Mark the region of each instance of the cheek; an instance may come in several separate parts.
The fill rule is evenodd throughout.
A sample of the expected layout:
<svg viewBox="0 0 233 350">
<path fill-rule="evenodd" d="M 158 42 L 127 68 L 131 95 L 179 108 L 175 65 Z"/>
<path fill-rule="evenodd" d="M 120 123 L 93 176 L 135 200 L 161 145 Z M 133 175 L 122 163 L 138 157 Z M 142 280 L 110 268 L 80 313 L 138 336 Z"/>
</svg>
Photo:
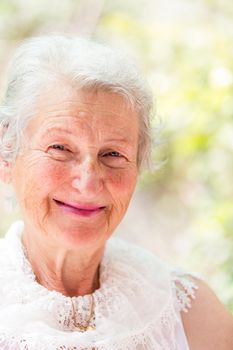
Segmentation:
<svg viewBox="0 0 233 350">
<path fill-rule="evenodd" d="M 17 167 L 16 172 L 16 176 L 14 176 L 14 181 L 13 183 L 19 202 L 26 207 L 29 207 L 32 202 L 37 202 L 37 205 L 39 205 L 48 197 L 49 193 L 58 187 L 63 181 L 66 172 L 63 165 L 63 168 L 60 163 L 53 162 L 48 159 L 38 159 L 31 162 L 25 162 L 28 166 L 24 167 L 22 162 L 21 168 Z"/>
<path fill-rule="evenodd" d="M 36 166 L 33 170 L 34 178 L 37 182 L 39 181 L 46 189 L 51 190 L 49 189 L 56 188 L 60 184 L 65 181 L 68 171 L 67 167 L 62 164 L 55 161 L 48 160 L 41 163 Z"/>
<path fill-rule="evenodd" d="M 131 170 L 122 170 L 118 171 L 110 176 L 109 177 L 109 183 L 111 187 L 113 197 L 115 198 L 119 198 L 120 199 L 121 197 L 130 199 L 135 187 L 137 179 L 137 172 L 136 168 Z"/>
</svg>

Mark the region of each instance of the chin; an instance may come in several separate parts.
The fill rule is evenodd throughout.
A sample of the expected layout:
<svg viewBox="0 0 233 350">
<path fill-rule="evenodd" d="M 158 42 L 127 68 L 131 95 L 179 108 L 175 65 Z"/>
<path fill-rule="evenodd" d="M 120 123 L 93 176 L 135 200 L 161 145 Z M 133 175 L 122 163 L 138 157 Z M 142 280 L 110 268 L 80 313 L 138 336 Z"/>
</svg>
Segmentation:
<svg viewBox="0 0 233 350">
<path fill-rule="evenodd" d="M 65 223 L 67 224 L 59 225 L 56 236 L 56 240 L 58 240 L 62 246 L 68 249 L 84 248 L 90 246 L 96 245 L 98 247 L 105 244 L 106 241 L 109 237 L 108 231 L 106 225 L 101 227 L 96 225 L 93 226 L 89 224 L 90 225 L 76 225 L 78 224 L 73 225 Z"/>
</svg>

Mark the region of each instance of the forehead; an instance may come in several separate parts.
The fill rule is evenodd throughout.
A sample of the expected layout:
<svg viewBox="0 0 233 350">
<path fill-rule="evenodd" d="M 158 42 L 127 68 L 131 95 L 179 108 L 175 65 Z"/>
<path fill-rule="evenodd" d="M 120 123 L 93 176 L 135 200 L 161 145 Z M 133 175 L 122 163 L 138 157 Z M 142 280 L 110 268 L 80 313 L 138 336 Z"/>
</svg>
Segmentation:
<svg viewBox="0 0 233 350">
<path fill-rule="evenodd" d="M 48 133 L 50 129 L 65 130 L 72 133 L 75 129 L 87 132 L 94 129 L 96 132 L 107 131 L 111 133 L 127 134 L 132 136 L 138 133 L 138 117 L 136 112 L 124 97 L 118 94 L 114 93 L 98 91 L 99 92 L 73 92 L 62 89 L 56 89 L 55 91 L 47 93 L 40 97 L 36 105 L 34 116 L 27 129 L 34 133 L 39 130 L 41 132 Z"/>
</svg>

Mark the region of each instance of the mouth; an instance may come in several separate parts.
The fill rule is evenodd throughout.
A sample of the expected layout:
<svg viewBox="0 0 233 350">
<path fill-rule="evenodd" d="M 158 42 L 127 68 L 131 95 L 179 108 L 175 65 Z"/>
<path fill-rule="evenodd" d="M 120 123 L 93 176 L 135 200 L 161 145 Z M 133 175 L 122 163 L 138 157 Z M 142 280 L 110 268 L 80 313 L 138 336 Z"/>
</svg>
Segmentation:
<svg viewBox="0 0 233 350">
<path fill-rule="evenodd" d="M 106 206 L 102 206 L 89 204 L 69 203 L 64 202 L 54 199 L 54 201 L 58 207 L 59 206 L 62 209 L 68 213 L 79 215 L 79 216 L 88 217 L 96 215 L 100 213 L 106 209 Z"/>
</svg>

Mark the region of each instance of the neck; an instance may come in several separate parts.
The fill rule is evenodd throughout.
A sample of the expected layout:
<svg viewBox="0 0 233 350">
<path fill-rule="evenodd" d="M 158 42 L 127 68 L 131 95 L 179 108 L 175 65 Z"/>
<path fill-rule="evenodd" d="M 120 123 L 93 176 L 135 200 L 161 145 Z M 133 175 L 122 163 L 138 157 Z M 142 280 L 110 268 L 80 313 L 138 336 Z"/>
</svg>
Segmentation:
<svg viewBox="0 0 233 350">
<path fill-rule="evenodd" d="M 100 249 L 76 249 L 72 250 L 54 246 L 49 246 L 47 242 L 39 241 L 35 239 L 35 235 L 32 240 L 25 230 L 23 237 L 23 243 L 26 250 L 27 257 L 31 265 L 37 281 L 39 283 L 48 289 L 57 291 L 66 296 L 80 296 L 93 293 L 97 289 L 99 288 L 99 267 L 103 252 L 103 247 Z"/>
</svg>

